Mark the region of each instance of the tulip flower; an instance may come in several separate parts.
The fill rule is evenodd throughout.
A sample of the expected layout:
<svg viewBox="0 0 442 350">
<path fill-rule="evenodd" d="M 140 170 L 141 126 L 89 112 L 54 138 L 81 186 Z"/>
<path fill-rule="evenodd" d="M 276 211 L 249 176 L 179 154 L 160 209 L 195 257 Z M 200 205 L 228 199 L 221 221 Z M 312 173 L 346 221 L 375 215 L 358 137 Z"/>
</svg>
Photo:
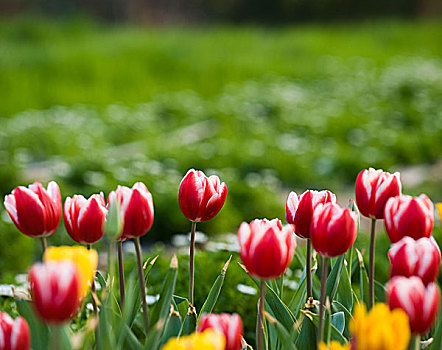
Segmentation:
<svg viewBox="0 0 442 350">
<path fill-rule="evenodd" d="M 332 192 L 325 190 L 321 191 L 307 190 L 302 195 L 297 196 L 295 192 L 290 192 L 286 202 L 286 220 L 288 223 L 293 225 L 294 231 L 298 236 L 307 239 L 306 270 L 307 294 L 307 300 L 310 301 L 312 296 L 311 271 L 311 252 L 310 229 L 314 210 L 318 204 L 324 204 L 329 202 L 336 203 L 336 197 Z"/>
<path fill-rule="evenodd" d="M 357 235 L 357 222 L 358 218 L 356 213 L 347 208 L 343 209 L 337 204 L 333 203 L 327 203 L 324 205 L 318 205 L 314 212 L 311 227 L 311 239 L 313 247 L 321 256 L 321 285 L 320 308 L 318 334 L 318 345 L 323 339 L 323 322 L 325 295 L 325 288 L 329 257 L 335 257 L 344 254 L 353 244 Z"/>
<path fill-rule="evenodd" d="M 388 306 L 382 303 L 377 303 L 368 314 L 364 304 L 359 304 L 355 307 L 354 316 L 350 323 L 350 331 L 352 335 L 351 344 L 351 349 L 360 350 L 371 350 L 375 349 L 390 350 L 407 350 L 410 338 L 410 328 L 407 314 L 401 309 L 390 310 Z"/>
<path fill-rule="evenodd" d="M 178 196 L 179 206 L 185 217 L 192 222 L 191 227 L 190 257 L 189 264 L 189 300 L 192 305 L 194 302 L 194 260 L 195 242 L 196 222 L 205 222 L 216 216 L 223 206 L 227 195 L 227 185 L 223 182 L 221 183 L 219 178 L 213 175 L 208 177 L 200 170 L 190 169 L 186 174 L 180 183 Z"/>
<path fill-rule="evenodd" d="M 225 346 L 225 338 L 223 334 L 212 329 L 208 329 L 201 333 L 194 333 L 190 335 L 186 336 L 182 336 L 178 338 L 171 338 L 160 350 L 224 350 Z"/>
<path fill-rule="evenodd" d="M 18 229 L 23 233 L 31 237 L 38 237 L 42 239 L 43 251 L 46 249 L 46 241 L 45 237 L 52 235 L 57 229 L 60 223 L 61 211 L 61 194 L 58 186 L 54 181 L 50 181 L 46 190 L 38 181 L 26 187 L 20 186 L 14 189 L 11 194 L 6 196 L 4 202 L 5 207 L 12 220 Z"/>
<path fill-rule="evenodd" d="M 78 279 L 79 293 L 80 300 L 86 296 L 94 279 L 94 272 L 97 268 L 98 262 L 98 255 L 96 250 L 92 249 L 87 249 L 82 246 L 63 246 L 57 247 L 51 246 L 45 252 L 43 258 L 43 262 L 47 263 L 53 261 L 69 261 L 75 264 L 77 269 L 78 275 L 77 274 Z"/>
<path fill-rule="evenodd" d="M 386 287 L 386 291 L 388 303 L 391 309 L 401 308 L 408 315 L 411 332 L 415 335 L 425 334 L 430 329 L 436 318 L 440 305 L 440 292 L 436 284 L 432 282 L 425 287 L 421 279 L 415 276 L 408 278 L 401 276 L 396 276 L 390 280 Z"/>
<path fill-rule="evenodd" d="M 89 244 L 95 243 L 103 237 L 104 233 L 104 228 L 107 211 L 106 204 L 103 193 L 93 195 L 88 199 L 87 199 L 81 195 L 75 195 L 72 197 L 67 197 L 64 204 L 64 223 L 67 231 L 71 238 L 78 243 Z"/>
<path fill-rule="evenodd" d="M 408 236 L 417 239 L 424 237 L 430 237 L 433 229 L 434 221 L 434 211 L 433 204 L 429 198 L 424 194 L 419 195 L 421 196 L 415 197 L 404 195 L 389 199 L 385 207 L 385 211 L 384 215 L 385 219 L 385 227 L 388 235 L 392 243 L 395 243 L 405 236 Z"/>
<path fill-rule="evenodd" d="M 434 238 L 420 238 L 419 240 L 415 240 L 410 237 L 405 237 L 393 244 L 388 252 L 388 254 L 391 264 L 391 277 L 398 276 L 403 276 L 407 277 L 416 276 L 420 278 L 426 286 L 431 282 L 434 282 L 438 275 L 441 261 L 441 252 Z"/>
<path fill-rule="evenodd" d="M 74 263 L 67 261 L 52 261 L 47 263 L 38 263 L 33 265 L 29 273 L 30 290 L 34 307 L 40 318 L 44 321 L 51 324 L 61 324 L 71 319 L 75 314 L 78 308 L 80 299 L 79 291 L 80 291 L 78 271 Z"/>
<path fill-rule="evenodd" d="M 17 317 L 14 321 L 8 314 L 4 312 L 0 312 L 0 350 L 30 350 L 30 331 L 27 323 L 25 319 L 21 317 Z"/>
<path fill-rule="evenodd" d="M 376 170 L 372 168 L 361 170 L 357 178 L 355 188 L 356 200 L 357 206 L 362 215 L 375 219 L 383 219 L 384 215 L 384 208 L 386 203 L 389 198 L 400 195 L 402 186 L 400 179 L 400 175 L 398 172 L 391 174 L 380 169 Z"/>
<path fill-rule="evenodd" d="M 328 346 L 323 342 L 320 343 L 318 347 L 318 350 L 351 350 L 350 345 L 348 344 L 342 345 L 337 341 L 334 340 L 330 342 L 329 346 Z"/>
<path fill-rule="evenodd" d="M 219 332 L 224 334 L 226 340 L 226 344 L 224 350 L 241 350 L 241 340 L 243 336 L 243 327 L 241 317 L 237 314 L 230 315 L 228 314 L 204 314 L 201 318 L 199 322 L 198 328 L 198 332 L 202 332 L 208 329 L 212 329 Z"/>
<path fill-rule="evenodd" d="M 109 204 L 115 197 L 119 204 L 121 209 L 121 216 L 123 220 L 123 230 L 121 236 L 117 238 L 118 244 L 119 275 L 120 289 L 120 295 L 121 305 L 123 305 L 125 293 L 124 284 L 122 241 L 132 238 L 134 239 L 136 249 L 141 298 L 143 302 L 143 313 L 146 330 L 148 326 L 148 313 L 146 297 L 144 274 L 142 264 L 142 254 L 140 241 L 140 237 L 146 234 L 150 229 L 152 225 L 154 217 L 154 209 L 152 197 L 145 184 L 138 182 L 131 188 L 124 186 L 118 186 L 117 190 L 110 193 L 109 198 Z"/>
<path fill-rule="evenodd" d="M 369 260 L 369 297 L 368 310 L 374 305 L 374 279 L 375 269 L 374 265 L 375 247 L 375 237 L 376 219 L 384 219 L 384 209 L 387 201 L 391 198 L 401 194 L 402 187 L 400 179 L 400 175 L 398 172 L 391 174 L 380 169 L 376 170 L 372 168 L 361 170 L 357 178 L 355 187 L 356 201 L 359 210 L 361 214 L 372 219 L 371 226 Z"/>
<path fill-rule="evenodd" d="M 227 195 L 227 185 L 223 182 L 221 183 L 219 178 L 213 175 L 208 177 L 200 170 L 190 169 L 180 183 L 178 196 L 180 208 L 186 218 L 193 222 L 205 222 L 216 216 L 223 206 Z"/>
<path fill-rule="evenodd" d="M 258 346 L 258 350 L 264 349 L 263 338 L 263 323 L 265 288 L 265 280 L 276 279 L 282 275 L 290 263 L 293 257 L 296 245 L 295 237 L 290 226 L 283 227 L 280 220 L 274 219 L 270 221 L 266 219 L 256 219 L 249 223 L 243 222 L 238 231 L 238 239 L 241 259 L 249 273 L 253 276 L 261 279 L 258 315 L 258 333 L 257 338 Z"/>
</svg>

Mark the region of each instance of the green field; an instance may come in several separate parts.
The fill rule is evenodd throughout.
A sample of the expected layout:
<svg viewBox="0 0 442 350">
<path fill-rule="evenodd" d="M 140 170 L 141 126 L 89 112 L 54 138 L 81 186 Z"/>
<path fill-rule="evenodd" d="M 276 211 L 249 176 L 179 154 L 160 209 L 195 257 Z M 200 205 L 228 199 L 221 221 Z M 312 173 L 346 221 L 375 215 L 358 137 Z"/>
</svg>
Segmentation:
<svg viewBox="0 0 442 350">
<path fill-rule="evenodd" d="M 167 240 L 172 234 L 187 231 L 189 226 L 177 206 L 177 189 L 181 178 L 191 166 L 217 174 L 230 188 L 226 204 L 219 217 L 200 227 L 205 233 L 234 232 L 242 221 L 260 217 L 284 217 L 285 198 L 291 189 L 301 192 L 308 188 L 327 188 L 338 193 L 340 203 L 347 204 L 357 172 L 370 165 L 392 171 L 413 165 L 433 166 L 440 164 L 442 144 L 442 27 L 441 21 L 423 22 L 386 21 L 345 24 L 309 25 L 278 28 L 239 27 L 145 28 L 113 26 L 78 20 L 63 22 L 23 18 L 0 22 L 0 193 L 5 194 L 18 185 L 54 179 L 60 184 L 63 197 L 77 193 L 109 192 L 119 184 L 131 185 L 136 181 L 144 181 L 152 192 L 155 205 L 155 223 L 149 236 L 151 240 Z M 0 271 L 21 271 L 29 265 L 32 240 L 19 236 L 3 210 L 0 228 L 11 245 L 2 245 Z M 440 171 L 415 185 L 405 183 L 405 192 L 415 194 L 425 190 L 434 201 L 442 201 Z M 52 243 L 71 242 L 62 228 Z M 18 253 L 23 251 L 21 263 L 14 262 Z"/>
</svg>

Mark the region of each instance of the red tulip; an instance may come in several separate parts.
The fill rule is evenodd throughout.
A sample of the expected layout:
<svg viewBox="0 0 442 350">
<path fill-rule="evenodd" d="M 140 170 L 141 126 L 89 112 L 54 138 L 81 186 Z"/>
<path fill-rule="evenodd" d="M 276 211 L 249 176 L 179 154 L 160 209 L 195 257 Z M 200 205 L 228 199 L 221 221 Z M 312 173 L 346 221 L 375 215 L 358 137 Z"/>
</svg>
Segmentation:
<svg viewBox="0 0 442 350">
<path fill-rule="evenodd" d="M 386 203 L 389 198 L 397 196 L 401 194 L 401 186 L 400 175 L 398 172 L 391 174 L 380 169 L 377 170 L 370 168 L 361 171 L 357 177 L 355 189 L 356 201 L 360 213 L 365 216 L 377 219 L 383 219 L 384 215 L 384 208 Z"/>
<path fill-rule="evenodd" d="M 14 321 L 8 314 L 4 312 L 0 312 L 0 350 L 30 350 L 30 333 L 28 325 L 25 319 L 21 317 L 17 317 Z"/>
<path fill-rule="evenodd" d="M 54 181 L 50 181 L 46 190 L 38 181 L 26 187 L 20 186 L 14 189 L 11 194 L 6 196 L 4 203 L 6 209 L 14 223 L 21 232 L 31 237 L 45 237 L 53 234 L 57 229 L 59 225 L 61 214 L 61 197 L 58 185 Z"/>
<path fill-rule="evenodd" d="M 78 271 L 76 267 L 72 262 L 64 261 L 55 261 L 42 264 L 38 263 L 33 265 L 29 273 L 30 289 L 35 310 L 42 320 L 52 324 L 62 323 L 72 318 L 78 308 L 80 299 L 79 290 L 79 283 Z"/>
<path fill-rule="evenodd" d="M 327 203 L 324 205 L 318 205 L 314 211 L 311 229 L 311 239 L 314 249 L 320 254 L 329 257 L 335 257 L 344 254 L 353 244 L 357 235 L 357 214 L 348 208 L 342 209 L 338 204 L 332 203 Z"/>
<path fill-rule="evenodd" d="M 336 196 L 332 192 L 325 190 L 320 191 L 308 190 L 301 195 L 297 196 L 295 192 L 291 192 L 288 197 L 286 203 L 286 219 L 288 223 L 293 225 L 295 233 L 302 238 L 310 238 L 310 228 L 314 210 L 319 203 L 324 204 L 329 202 L 336 203 Z"/>
<path fill-rule="evenodd" d="M 385 207 L 385 211 L 384 215 L 385 219 L 385 227 L 388 235 L 392 243 L 395 243 L 405 236 L 409 236 L 415 239 L 418 239 L 424 237 L 430 237 L 433 229 L 434 219 L 434 210 L 432 202 L 425 194 L 422 194 L 418 197 L 413 197 L 406 195 L 399 196 L 389 199 Z"/>
<path fill-rule="evenodd" d="M 388 303 L 391 309 L 399 308 L 403 309 L 409 318 L 411 332 L 414 334 L 421 334 L 425 333 L 429 330 L 436 318 L 440 304 L 440 292 L 436 284 L 431 282 L 425 287 L 420 278 L 414 276 L 409 278 L 397 276 L 391 279 L 387 285 L 387 295 Z"/>
<path fill-rule="evenodd" d="M 115 195 L 121 207 L 124 225 L 122 235 L 116 240 L 125 240 L 137 237 L 141 237 L 149 231 L 152 225 L 154 216 L 154 208 L 151 194 L 143 183 L 137 182 L 130 188 L 123 186 L 118 186 L 117 190 L 110 193 L 109 200 Z"/>
<path fill-rule="evenodd" d="M 224 182 L 221 183 L 219 178 L 213 175 L 207 178 L 202 171 L 198 170 L 190 169 L 180 183 L 178 199 L 180 208 L 186 218 L 194 222 L 204 222 L 209 220 L 216 216 L 223 206 L 227 195 L 227 188 Z"/>
<path fill-rule="evenodd" d="M 207 329 L 213 329 L 221 333 L 223 333 L 226 339 L 226 344 L 224 350 L 241 350 L 241 340 L 243 336 L 243 328 L 242 321 L 239 315 L 235 313 L 231 315 L 224 313 L 222 314 L 204 314 L 201 318 L 198 327 L 198 332 L 202 332 Z"/>
<path fill-rule="evenodd" d="M 101 239 L 104 234 L 104 229 L 107 212 L 106 204 L 103 193 L 92 195 L 89 199 L 85 199 L 82 195 L 75 195 L 71 198 L 67 197 L 64 204 L 64 222 L 67 232 L 73 240 L 79 243 L 91 244 L 96 242 Z"/>
<path fill-rule="evenodd" d="M 405 237 L 392 245 L 388 253 L 391 263 L 391 277 L 398 276 L 403 276 L 408 277 L 415 276 L 420 277 L 425 285 L 435 281 L 439 273 L 439 269 L 441 261 L 441 252 L 436 242 L 433 237 L 427 238 L 420 238 L 419 240 L 415 240 L 409 237 Z"/>
<path fill-rule="evenodd" d="M 243 222 L 238 231 L 238 237 L 240 249 L 240 255 L 243 262 L 250 274 L 261 279 L 275 279 L 282 275 L 292 260 L 296 245 L 296 241 L 291 227 L 287 225 L 283 227 L 280 220 L 274 219 L 270 221 L 266 219 L 255 219 L 250 224 Z"/>
</svg>

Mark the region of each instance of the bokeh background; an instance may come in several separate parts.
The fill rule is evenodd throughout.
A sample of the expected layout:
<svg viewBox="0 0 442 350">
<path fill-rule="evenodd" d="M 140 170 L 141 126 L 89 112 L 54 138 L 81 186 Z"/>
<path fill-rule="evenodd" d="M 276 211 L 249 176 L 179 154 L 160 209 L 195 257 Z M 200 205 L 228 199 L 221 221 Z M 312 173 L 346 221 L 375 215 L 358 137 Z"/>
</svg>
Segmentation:
<svg viewBox="0 0 442 350">
<path fill-rule="evenodd" d="M 154 196 L 155 220 L 152 230 L 144 239 L 144 247 L 158 251 L 170 249 L 155 242 L 168 243 L 173 235 L 188 232 L 190 225 L 178 209 L 177 192 L 180 180 L 189 168 L 203 169 L 207 174 L 216 174 L 228 184 L 229 193 L 225 207 L 215 219 L 197 228 L 210 236 L 235 232 L 241 221 L 261 217 L 285 217 L 285 199 L 290 190 L 329 189 L 338 194 L 338 200 L 344 206 L 354 194 L 354 181 L 359 170 L 370 166 L 401 172 L 405 193 L 416 195 L 425 191 L 434 202 L 442 201 L 442 2 L 435 0 L 356 1 L 352 0 L 166 0 L 162 1 L 122 0 L 3 0 L 0 4 L 0 191 L 2 197 L 18 185 L 55 180 L 60 184 L 63 198 L 74 193 L 90 194 L 103 191 L 106 195 L 119 184 L 130 186 L 137 181 L 145 182 Z M 0 282 L 10 282 L 40 256 L 39 242 L 19 234 L 2 206 L 0 224 Z M 197 258 L 197 279 L 209 279 L 201 288 L 200 300 L 231 252 L 220 251 L 215 253 L 200 252 Z M 220 311 L 237 311 L 249 303 L 248 292 L 236 293 L 245 278 L 235 265 L 231 273 Z M 380 233 L 377 268 L 381 282 L 388 278 L 388 240 Z M 49 239 L 51 244 L 72 243 L 61 224 L 59 231 Z M 254 305 L 241 314 L 249 318 L 253 329 Z M 185 290 L 187 274 L 183 272 L 178 288 Z M 161 282 L 161 269 L 153 273 L 152 280 Z M 439 224 L 435 223 L 435 235 L 441 245 Z M 366 249 L 363 236 L 358 242 L 360 249 Z M 229 298 L 236 300 L 235 305 L 226 305 Z M 199 269 L 209 258 L 214 262 Z M 158 263 L 165 268 L 165 260 Z"/>
</svg>

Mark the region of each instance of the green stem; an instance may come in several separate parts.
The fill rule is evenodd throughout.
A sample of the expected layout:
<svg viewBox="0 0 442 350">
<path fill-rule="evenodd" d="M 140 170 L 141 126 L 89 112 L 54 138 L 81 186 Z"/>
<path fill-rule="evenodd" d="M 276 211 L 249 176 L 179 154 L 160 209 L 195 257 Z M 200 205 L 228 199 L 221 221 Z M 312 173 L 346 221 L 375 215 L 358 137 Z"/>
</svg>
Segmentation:
<svg viewBox="0 0 442 350">
<path fill-rule="evenodd" d="M 47 245 L 47 241 L 46 237 L 42 236 L 44 237 L 41 237 L 42 252 L 44 256 L 44 254 L 48 246 Z"/>
<path fill-rule="evenodd" d="M 320 303 L 319 320 L 317 340 L 318 344 L 323 340 L 324 326 L 324 310 L 326 282 L 327 277 L 328 261 L 329 259 L 326 257 L 321 255 L 321 286 Z"/>
<path fill-rule="evenodd" d="M 140 239 L 141 238 L 137 237 L 134 239 L 135 243 L 137 259 L 138 271 L 139 277 L 140 293 L 142 301 L 143 312 L 145 331 L 146 336 L 148 333 L 149 326 L 149 322 L 148 307 L 146 299 L 146 289 L 145 284 L 144 273 L 142 263 L 142 253 L 141 248 Z"/>
<path fill-rule="evenodd" d="M 60 325 L 54 325 L 51 327 L 52 331 L 52 335 L 50 338 L 50 349 L 53 350 L 61 350 L 61 344 L 60 340 L 61 336 L 60 334 L 61 332 Z"/>
<path fill-rule="evenodd" d="M 92 302 L 94 314 L 96 317 L 98 314 L 98 310 L 97 305 L 95 301 L 94 295 L 96 295 L 95 280 L 95 272 L 94 270 L 91 284 L 91 290 L 93 295 L 92 298 Z M 87 249 L 90 250 L 91 250 L 91 244 L 87 244 Z"/>
<path fill-rule="evenodd" d="M 119 273 L 119 277 L 120 297 L 120 301 L 121 309 L 123 309 L 125 300 L 125 290 L 124 271 L 123 258 L 122 241 L 118 241 L 117 246 L 118 244 L 118 255 Z"/>
<path fill-rule="evenodd" d="M 195 253 L 195 235 L 197 222 L 192 222 L 191 227 L 191 240 L 190 245 L 189 276 L 189 300 L 192 305 L 194 305 L 194 263 L 195 257 L 194 259 Z"/>
<path fill-rule="evenodd" d="M 421 339 L 420 335 L 416 335 L 411 337 L 409 345 L 409 350 L 420 350 L 420 339 Z"/>
<path fill-rule="evenodd" d="M 375 265 L 374 267 L 375 259 L 375 233 L 376 219 L 372 217 L 371 228 L 370 241 L 369 262 L 369 301 L 368 310 L 369 310 L 373 307 L 374 303 L 374 283 Z"/>
<path fill-rule="evenodd" d="M 311 252 L 312 254 L 311 245 L 311 241 L 308 237 L 307 240 L 307 244 L 306 263 L 306 274 L 307 282 L 306 280 L 307 286 L 307 300 L 312 297 L 312 293 L 311 266 Z"/>
<path fill-rule="evenodd" d="M 260 288 L 260 295 L 258 311 L 258 323 L 257 346 L 257 350 L 264 350 L 264 312 L 265 290 L 265 281 L 261 279 Z"/>
</svg>

